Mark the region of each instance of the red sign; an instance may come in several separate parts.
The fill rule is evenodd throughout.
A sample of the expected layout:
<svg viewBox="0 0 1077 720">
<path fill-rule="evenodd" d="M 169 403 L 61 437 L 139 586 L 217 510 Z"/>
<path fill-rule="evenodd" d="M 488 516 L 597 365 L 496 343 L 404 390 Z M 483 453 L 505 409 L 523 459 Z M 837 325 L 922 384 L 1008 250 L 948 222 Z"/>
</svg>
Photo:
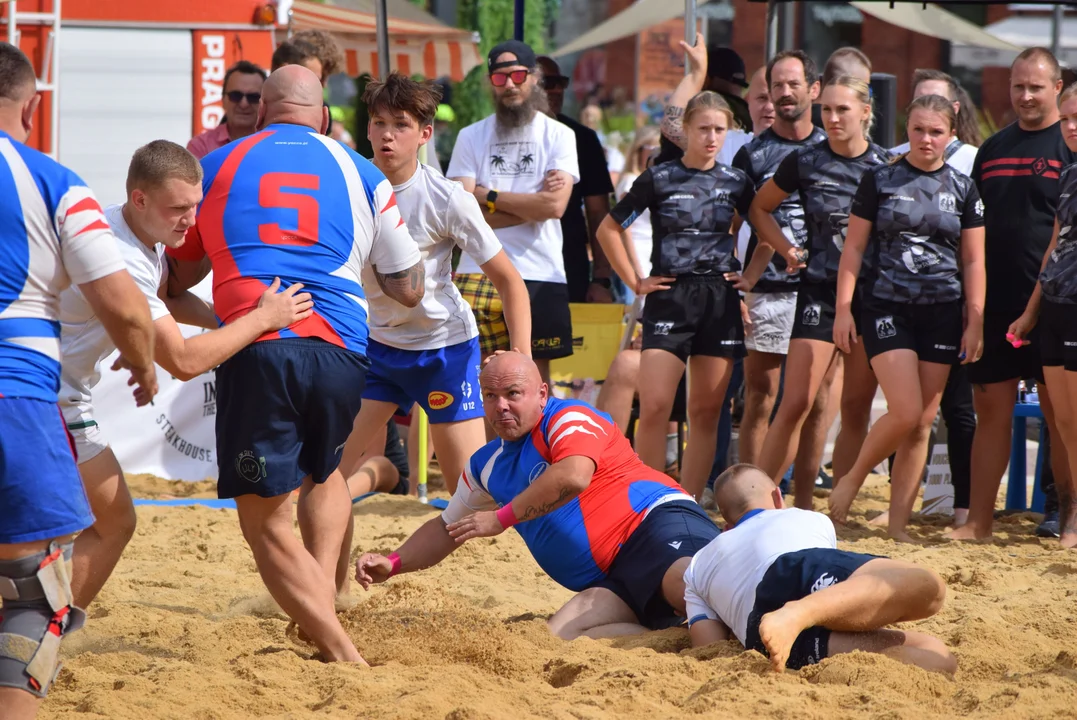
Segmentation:
<svg viewBox="0 0 1077 720">
<path fill-rule="evenodd" d="M 272 30 L 268 29 L 244 31 L 213 31 L 193 30 L 193 119 L 192 134 L 197 135 L 218 125 L 224 115 L 222 100 L 224 78 L 228 68 L 240 60 L 246 59 L 268 70 L 273 48 Z"/>
</svg>

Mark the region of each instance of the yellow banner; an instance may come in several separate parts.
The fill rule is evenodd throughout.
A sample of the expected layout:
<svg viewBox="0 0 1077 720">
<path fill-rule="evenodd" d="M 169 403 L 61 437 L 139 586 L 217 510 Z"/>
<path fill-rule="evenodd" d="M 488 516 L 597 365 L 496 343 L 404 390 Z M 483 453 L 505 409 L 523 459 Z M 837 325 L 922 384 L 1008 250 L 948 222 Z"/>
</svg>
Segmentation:
<svg viewBox="0 0 1077 720">
<path fill-rule="evenodd" d="M 573 328 L 573 356 L 551 361 L 551 377 L 554 386 L 552 390 L 554 396 L 563 399 L 578 399 L 592 404 L 596 402 L 600 388 L 613 361 L 619 351 L 624 326 L 625 306 L 618 304 L 570 304 Z"/>
</svg>

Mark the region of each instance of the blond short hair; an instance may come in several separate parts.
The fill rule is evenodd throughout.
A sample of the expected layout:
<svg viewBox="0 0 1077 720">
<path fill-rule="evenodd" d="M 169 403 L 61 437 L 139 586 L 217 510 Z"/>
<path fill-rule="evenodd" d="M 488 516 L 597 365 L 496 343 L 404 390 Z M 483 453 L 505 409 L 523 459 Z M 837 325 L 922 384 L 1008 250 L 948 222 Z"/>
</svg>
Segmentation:
<svg viewBox="0 0 1077 720">
<path fill-rule="evenodd" d="M 165 140 L 155 140 L 141 147 L 134 153 L 129 168 L 126 186 L 128 195 L 136 189 L 145 191 L 158 188 L 171 179 L 177 179 L 192 185 L 200 185 L 203 177 L 202 167 L 194 155 L 178 144 Z"/>
</svg>

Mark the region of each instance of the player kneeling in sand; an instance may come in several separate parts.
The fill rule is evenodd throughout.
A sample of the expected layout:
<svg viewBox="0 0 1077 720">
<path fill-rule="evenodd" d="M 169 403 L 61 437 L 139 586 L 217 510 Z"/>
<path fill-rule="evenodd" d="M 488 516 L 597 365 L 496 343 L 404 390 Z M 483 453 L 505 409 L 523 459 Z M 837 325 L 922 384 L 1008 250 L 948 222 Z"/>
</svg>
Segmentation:
<svg viewBox="0 0 1077 720">
<path fill-rule="evenodd" d="M 182 246 L 187 230 L 194 224 L 196 207 L 202 198 L 202 170 L 197 159 L 180 145 L 158 139 L 135 151 L 127 178 L 127 203 L 106 208 L 105 215 L 127 270 L 148 301 L 155 332 L 155 361 L 179 380 L 188 380 L 212 369 L 265 333 L 283 328 L 312 313 L 309 294 L 296 294 L 303 286 L 297 284 L 278 294 L 279 280 L 265 292 L 257 309 L 230 325 L 185 339 L 176 322 L 217 329 L 212 307 L 190 293 L 165 302 L 158 296 L 167 277 L 161 248 Z M 67 426 L 75 441 L 79 470 L 96 522 L 78 536 L 74 544 L 72 590 L 77 606 L 86 607 L 104 586 L 135 529 L 135 512 L 120 466 L 94 418 L 92 390 L 101 378 L 99 364 L 117 348 L 101 321 L 78 287 L 73 285 L 60 296 L 62 371 L 59 401 Z"/>
<path fill-rule="evenodd" d="M 435 565 L 470 538 L 495 536 L 514 525 L 542 569 L 556 582 L 579 593 L 547 621 L 552 632 L 562 638 L 622 636 L 681 624 L 684 618 L 684 573 L 692 556 L 718 534 L 718 528 L 688 494 L 671 478 L 646 466 L 607 415 L 582 402 L 551 398 L 532 359 L 511 351 L 495 357 L 481 370 L 480 383 L 486 416 L 498 437 L 470 457 L 447 510 L 425 524 L 388 557 L 365 553 L 356 564 L 356 579 L 365 588 L 403 572 L 417 571 Z"/>
<path fill-rule="evenodd" d="M 834 655 L 857 650 L 880 653 L 931 671 L 953 673 L 958 663 L 942 641 L 920 632 L 884 629 L 887 625 L 930 618 L 942 608 L 946 586 L 935 572 L 902 561 L 837 550 L 833 524 L 824 514 L 784 506 L 782 495 L 762 469 L 742 463 L 724 472 L 714 484 L 715 501 L 728 525 L 726 531 L 695 555 L 685 575 L 686 603 L 692 644 L 698 647 L 728 638 L 729 626 L 744 646 L 769 655 L 774 670 L 798 669 Z"/>
</svg>

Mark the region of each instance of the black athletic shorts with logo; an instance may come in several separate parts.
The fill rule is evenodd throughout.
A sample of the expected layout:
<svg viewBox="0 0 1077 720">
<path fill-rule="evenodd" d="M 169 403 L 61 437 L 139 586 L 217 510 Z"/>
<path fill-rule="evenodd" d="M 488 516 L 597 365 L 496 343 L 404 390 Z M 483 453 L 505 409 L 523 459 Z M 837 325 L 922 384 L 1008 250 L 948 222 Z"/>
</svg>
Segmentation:
<svg viewBox="0 0 1077 720">
<path fill-rule="evenodd" d="M 869 297 L 864 300 L 861 316 L 862 340 L 869 360 L 883 353 L 899 349 L 910 349 L 916 352 L 920 361 L 952 365 L 958 361 L 964 327 L 961 301 L 920 305 L 885 301 Z"/>
<path fill-rule="evenodd" d="M 836 284 L 801 282 L 797 291 L 797 302 L 791 339 L 805 339 L 833 343 L 833 334 L 836 317 Z M 857 334 L 861 335 L 861 306 L 859 285 L 854 293 L 851 309 Z"/>
<path fill-rule="evenodd" d="M 968 365 L 968 380 L 974 385 L 986 385 L 1020 379 L 1035 379 L 1043 383 L 1043 351 L 1040 340 L 1043 336 L 1043 319 L 1025 338 L 1032 343 L 1016 349 L 1005 337 L 1010 326 L 1023 312 L 1023 308 L 1007 312 L 985 314 L 983 338 L 984 346 L 980 361 Z"/>
<path fill-rule="evenodd" d="M 745 356 L 744 331 L 740 313 L 740 298 L 738 293 L 724 278 L 714 275 L 681 275 L 673 282 L 670 289 L 649 294 L 644 305 L 642 324 L 643 329 L 642 350 L 659 349 L 668 351 L 683 361 L 694 355 L 737 359 Z"/>
<path fill-rule="evenodd" d="M 573 352 L 572 321 L 568 285 L 563 283 L 524 280 L 530 297 L 531 319 L 532 357 L 537 360 L 549 360 L 571 356 Z"/>
<path fill-rule="evenodd" d="M 253 343 L 223 363 L 216 371 L 217 402 L 216 437 L 218 460 L 218 497 L 231 498 L 252 493 L 266 498 L 287 494 L 300 487 L 304 477 L 310 475 L 314 483 L 322 483 L 338 468 L 344 446 L 360 408 L 369 364 L 365 356 L 315 338 L 286 338 Z"/>
<path fill-rule="evenodd" d="M 1062 366 L 1066 371 L 1077 372 L 1077 305 L 1054 302 L 1044 298 L 1041 304 L 1038 324 L 1040 349 L 1043 366 L 1050 367 Z"/>
</svg>

